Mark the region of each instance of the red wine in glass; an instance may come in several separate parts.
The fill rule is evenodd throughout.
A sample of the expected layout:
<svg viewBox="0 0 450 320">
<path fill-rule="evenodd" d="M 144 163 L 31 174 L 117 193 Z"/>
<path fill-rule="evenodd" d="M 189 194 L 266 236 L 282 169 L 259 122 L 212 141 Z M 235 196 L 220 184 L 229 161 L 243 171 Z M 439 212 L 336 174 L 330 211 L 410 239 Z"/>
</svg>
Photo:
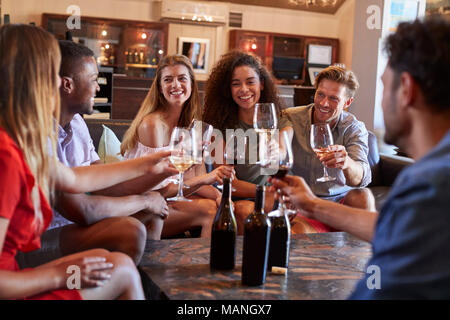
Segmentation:
<svg viewBox="0 0 450 320">
<path fill-rule="evenodd" d="M 277 172 L 277 173 L 271 176 L 278 179 L 280 179 L 284 178 L 287 174 L 290 168 L 288 167 L 280 166 Z"/>
</svg>

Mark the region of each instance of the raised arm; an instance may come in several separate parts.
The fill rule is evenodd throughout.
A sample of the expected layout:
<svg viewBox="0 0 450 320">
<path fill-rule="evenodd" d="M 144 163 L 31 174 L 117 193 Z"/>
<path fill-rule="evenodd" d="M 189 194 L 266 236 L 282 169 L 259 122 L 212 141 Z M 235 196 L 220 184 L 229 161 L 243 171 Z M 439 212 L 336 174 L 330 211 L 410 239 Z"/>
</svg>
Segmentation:
<svg viewBox="0 0 450 320">
<path fill-rule="evenodd" d="M 73 193 L 80 193 L 94 191 L 112 186 L 127 180 L 134 179 L 143 175 L 165 175 L 169 176 L 178 173 L 172 166 L 171 168 L 167 158 L 171 152 L 163 151 L 137 159 L 108 164 L 82 167 L 69 168 L 58 162 L 56 164 L 55 170 L 51 170 L 51 178 L 54 179 L 56 188 L 62 191 Z"/>
<path fill-rule="evenodd" d="M 330 201 L 324 200 L 319 198 L 314 195 L 306 183 L 303 178 L 294 176 L 287 176 L 282 180 L 276 179 L 272 179 L 273 188 L 280 189 L 283 194 L 288 197 L 288 200 L 306 217 L 318 220 L 336 229 L 350 233 L 366 241 L 371 241 L 373 237 L 376 223 L 378 217 L 378 213 L 350 207 Z"/>
</svg>

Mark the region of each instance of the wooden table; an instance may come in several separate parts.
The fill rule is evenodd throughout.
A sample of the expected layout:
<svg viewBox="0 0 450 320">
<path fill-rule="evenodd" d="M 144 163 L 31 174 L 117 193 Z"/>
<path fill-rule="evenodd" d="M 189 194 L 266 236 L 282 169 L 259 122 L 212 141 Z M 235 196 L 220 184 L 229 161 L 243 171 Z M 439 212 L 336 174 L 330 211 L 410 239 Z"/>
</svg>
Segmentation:
<svg viewBox="0 0 450 320">
<path fill-rule="evenodd" d="M 317 299 L 344 299 L 348 297 L 359 279 L 363 276 L 367 261 L 371 255 L 371 247 L 369 243 L 360 240 L 346 233 L 336 232 L 331 233 L 296 235 L 292 237 L 289 269 L 287 275 L 276 275 L 269 272 L 264 285 L 257 287 L 249 287 L 241 285 L 242 237 L 238 237 L 237 245 L 236 268 L 231 271 L 211 271 L 209 266 L 210 240 L 198 238 L 163 240 L 157 241 L 149 240 L 140 267 L 149 276 L 152 287 L 152 298 L 186 300 L 205 300 L 209 299 L 224 300 L 254 300 L 277 299 L 292 300 Z"/>
</svg>

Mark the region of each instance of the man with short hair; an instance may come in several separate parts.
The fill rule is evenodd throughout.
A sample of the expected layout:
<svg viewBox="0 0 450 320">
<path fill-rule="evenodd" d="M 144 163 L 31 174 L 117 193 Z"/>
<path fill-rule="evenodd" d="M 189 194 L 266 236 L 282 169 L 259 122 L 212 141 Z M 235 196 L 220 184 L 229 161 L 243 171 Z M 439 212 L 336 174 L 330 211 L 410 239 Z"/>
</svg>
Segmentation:
<svg viewBox="0 0 450 320">
<path fill-rule="evenodd" d="M 434 17 L 400 24 L 396 32 L 387 38 L 386 45 L 388 64 L 382 77 L 384 86 L 382 104 L 386 129 L 385 142 L 395 144 L 415 159 L 416 163 L 403 170 L 397 178 L 386 201 L 379 214 L 326 201 L 315 196 L 301 177 L 287 177 L 284 181 L 273 179 L 272 183 L 282 191 L 298 209 L 308 216 L 372 242 L 374 254 L 367 265 L 379 267 L 380 287 L 369 289 L 371 274 L 367 274 L 358 284 L 351 298 L 358 299 L 450 299 L 450 256 L 447 252 L 450 241 L 450 196 L 450 97 L 448 93 L 448 76 L 450 69 L 450 22 L 442 18 Z"/>
<path fill-rule="evenodd" d="M 315 82 L 316 90 L 313 103 L 307 106 L 284 109 L 285 126 L 289 126 L 288 132 L 290 136 L 296 135 L 292 145 L 294 156 L 293 174 L 303 177 L 311 187 L 314 194 L 324 199 L 340 202 L 350 206 L 375 211 L 375 200 L 370 190 L 365 187 L 371 182 L 371 172 L 368 160 L 368 133 L 363 122 L 357 120 L 355 116 L 346 111 L 352 103 L 359 84 L 353 72 L 337 66 L 330 66 L 318 74 Z M 310 145 L 311 124 L 327 123 L 330 128 L 334 143 L 318 157 Z M 294 232 L 301 233 L 305 227 L 304 223 L 294 223 L 304 221 L 303 217 L 297 217 L 294 221 L 293 228 Z M 321 182 L 315 181 L 323 175 L 324 166 L 334 181 Z M 314 221 L 308 220 L 309 224 L 313 224 L 315 229 L 330 230 L 325 226 L 321 225 Z"/>
</svg>

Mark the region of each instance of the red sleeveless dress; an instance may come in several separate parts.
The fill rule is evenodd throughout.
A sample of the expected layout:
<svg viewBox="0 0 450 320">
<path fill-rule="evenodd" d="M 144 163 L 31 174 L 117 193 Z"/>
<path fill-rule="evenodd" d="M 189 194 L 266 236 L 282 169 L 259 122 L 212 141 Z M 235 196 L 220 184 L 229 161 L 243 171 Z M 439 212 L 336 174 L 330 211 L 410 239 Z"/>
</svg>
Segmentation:
<svg viewBox="0 0 450 320">
<path fill-rule="evenodd" d="M 34 208 L 31 196 L 31 192 L 34 185 L 35 179 L 24 159 L 22 152 L 15 143 L 1 127 L 0 130 L 0 217 L 9 220 L 9 223 L 0 257 L 0 270 L 16 271 L 20 270 L 15 259 L 17 251 L 28 252 L 40 248 L 40 234 L 36 234 L 37 227 L 35 221 L 34 212 Z M 23 297 L 23 299 L 56 300 L 64 299 L 71 300 L 80 300 L 82 298 L 78 290 L 73 290 L 65 289 L 45 292 L 31 297 Z M 42 191 L 39 189 L 40 198 L 43 221 L 42 232 L 48 227 L 52 219 L 52 211 Z"/>
</svg>

